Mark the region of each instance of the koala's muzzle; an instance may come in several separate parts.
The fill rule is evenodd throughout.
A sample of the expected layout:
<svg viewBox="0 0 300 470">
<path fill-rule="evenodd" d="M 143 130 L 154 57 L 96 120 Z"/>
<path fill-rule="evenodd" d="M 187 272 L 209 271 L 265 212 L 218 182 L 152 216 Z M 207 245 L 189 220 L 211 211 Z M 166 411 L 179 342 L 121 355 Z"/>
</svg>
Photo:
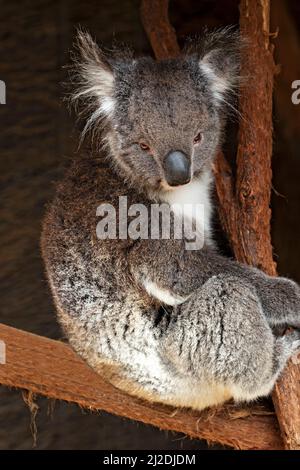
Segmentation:
<svg viewBox="0 0 300 470">
<path fill-rule="evenodd" d="M 191 178 L 191 167 L 190 162 L 185 153 L 177 150 L 176 151 L 172 151 L 168 153 L 164 160 L 163 165 L 165 173 L 165 177 L 167 182 L 170 186 L 176 186 L 185 184 L 189 182 Z"/>
</svg>

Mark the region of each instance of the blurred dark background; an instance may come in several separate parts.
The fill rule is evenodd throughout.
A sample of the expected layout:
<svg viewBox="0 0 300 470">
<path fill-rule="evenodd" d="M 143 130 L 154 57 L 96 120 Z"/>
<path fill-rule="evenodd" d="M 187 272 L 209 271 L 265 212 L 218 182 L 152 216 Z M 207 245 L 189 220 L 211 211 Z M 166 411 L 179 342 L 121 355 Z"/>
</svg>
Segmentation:
<svg viewBox="0 0 300 470">
<path fill-rule="evenodd" d="M 54 185 L 78 146 L 74 115 L 70 117 L 62 100 L 63 88 L 61 84 L 66 78 L 66 71 L 62 66 L 68 63 L 76 26 L 86 27 L 103 45 L 110 46 L 113 41 L 129 43 L 139 53 L 152 53 L 139 18 L 139 0 L 31 0 L 0 0 L 0 77 L 7 85 L 7 105 L 0 105 L 1 197 L 0 247 L 1 253 L 1 305 L 0 322 L 53 338 L 61 338 L 61 333 L 56 323 L 54 310 L 45 279 L 39 251 L 41 220 L 46 203 L 53 197 Z M 296 106 L 291 103 L 291 82 L 300 78 L 300 1 L 272 0 L 272 33 L 280 32 L 274 40 L 276 61 L 281 64 L 281 74 L 277 76 L 274 98 L 274 150 L 273 167 L 274 173 L 272 203 L 274 252 L 280 273 L 300 281 L 300 216 L 300 105 Z M 53 412 L 49 414 L 49 400 L 39 398 L 37 449 L 194 449 L 205 448 L 206 444 L 102 413 L 92 414 L 81 410 L 76 406 L 57 402 Z M 185 36 L 199 31 L 204 24 L 212 27 L 238 23 L 238 0 L 170 0 L 170 16 L 181 43 Z M 30 416 L 20 392 L 0 387 L 0 449 L 30 449 L 33 442 L 30 430 Z"/>
</svg>

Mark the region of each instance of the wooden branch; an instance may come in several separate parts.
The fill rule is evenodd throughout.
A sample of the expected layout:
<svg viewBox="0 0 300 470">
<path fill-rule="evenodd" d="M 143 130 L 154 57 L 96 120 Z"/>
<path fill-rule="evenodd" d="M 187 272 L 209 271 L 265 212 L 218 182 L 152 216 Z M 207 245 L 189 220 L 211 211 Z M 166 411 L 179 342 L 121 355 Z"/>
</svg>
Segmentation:
<svg viewBox="0 0 300 470">
<path fill-rule="evenodd" d="M 271 182 L 272 176 L 271 167 L 272 145 L 272 98 L 275 67 L 273 60 L 273 50 L 269 40 L 270 34 L 269 30 L 270 4 L 269 0 L 240 0 L 240 26 L 241 34 L 249 39 L 249 44 L 243 55 L 241 67 L 242 76 L 251 77 L 252 86 L 245 87 L 240 98 L 240 110 L 242 117 L 239 128 L 239 140 L 237 156 L 237 175 L 236 182 L 233 181 L 231 169 L 222 152 L 218 155 L 215 166 L 216 191 L 218 196 L 220 219 L 237 259 L 259 268 L 272 275 L 276 275 L 276 266 L 273 260 L 270 226 L 271 213 L 270 208 Z M 290 362 L 274 389 L 273 398 L 286 448 L 292 449 L 299 448 L 300 432 L 300 399 L 299 395 L 300 371 Z M 168 33 L 170 27 L 167 23 L 157 24 L 154 20 L 157 1 L 143 0 L 142 5 L 142 20 L 157 58 L 169 58 L 167 47 L 162 50 L 155 38 Z M 171 56 L 178 45 L 175 37 L 169 51 Z M 168 2 L 164 1 L 164 10 L 166 10 Z M 154 33 L 155 28 L 160 29 L 159 33 Z"/>
<path fill-rule="evenodd" d="M 236 242 L 228 235 L 237 232 L 237 221 L 236 217 L 237 211 L 235 195 L 234 179 L 231 168 L 223 153 L 219 151 L 213 169 L 215 178 L 218 201 L 218 211 L 221 224 L 227 236 L 231 238 L 231 246 Z"/>
<path fill-rule="evenodd" d="M 231 239 L 237 239 L 233 245 L 235 255 L 239 260 L 258 267 L 272 275 L 276 275 L 276 269 L 273 260 L 270 224 L 271 213 L 270 208 L 271 182 L 272 176 L 271 168 L 272 146 L 272 103 L 273 79 L 275 68 L 271 47 L 269 41 L 269 0 L 254 0 L 250 2 L 246 0 L 240 0 L 240 30 L 242 36 L 249 38 L 249 44 L 242 56 L 241 72 L 242 76 L 251 76 L 251 82 L 256 86 L 245 86 L 240 97 L 239 109 L 242 116 L 240 120 L 237 159 L 236 199 L 237 205 L 237 229 L 235 233 L 231 231 Z"/>
<path fill-rule="evenodd" d="M 168 15 L 168 0 L 145 0 L 141 2 L 141 17 L 143 25 L 151 44 L 157 60 L 175 57 L 180 54 L 180 49 L 177 40 L 176 34 L 170 23 Z"/>
<path fill-rule="evenodd" d="M 271 216 L 270 203 L 272 173 L 271 168 L 272 144 L 272 102 L 273 80 L 275 68 L 271 47 L 269 43 L 269 0 L 254 0 L 250 2 L 241 0 L 240 5 L 240 27 L 241 35 L 248 38 L 249 43 L 242 56 L 241 75 L 250 78 L 248 85 L 243 88 L 240 98 L 239 108 L 242 118 L 240 119 L 236 171 L 237 175 L 235 184 L 227 169 L 227 182 L 224 188 L 224 157 L 219 154 L 216 165 L 216 188 L 218 197 L 221 222 L 230 242 L 235 255 L 238 260 L 257 267 L 272 275 L 276 275 L 276 266 L 273 260 L 271 239 L 270 220 Z"/>
<path fill-rule="evenodd" d="M 300 450 L 300 365 L 290 361 L 283 374 L 276 383 L 272 396 L 272 397 L 284 442 L 285 449 L 296 450 Z"/>
<path fill-rule="evenodd" d="M 103 410 L 108 412 L 156 426 L 161 429 L 176 431 L 187 435 L 193 438 L 205 439 L 211 442 L 217 442 L 240 449 L 280 449 L 282 446 L 276 418 L 273 411 L 261 406 L 256 406 L 249 409 L 241 408 L 230 404 L 218 409 L 213 409 L 201 413 L 189 410 L 176 409 L 165 406 L 152 404 L 127 395 L 106 382 L 96 373 L 66 344 L 28 333 L 0 324 L 0 340 L 6 344 L 6 364 L 0 364 L 0 383 L 7 386 L 16 387 L 49 397 L 75 403 L 90 410 Z"/>
</svg>

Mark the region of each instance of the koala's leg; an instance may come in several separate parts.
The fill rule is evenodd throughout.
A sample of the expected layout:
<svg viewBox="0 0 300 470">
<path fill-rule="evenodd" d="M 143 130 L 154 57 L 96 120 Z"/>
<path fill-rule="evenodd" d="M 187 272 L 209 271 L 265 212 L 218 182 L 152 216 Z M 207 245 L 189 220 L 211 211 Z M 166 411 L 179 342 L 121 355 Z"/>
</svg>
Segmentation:
<svg viewBox="0 0 300 470">
<path fill-rule="evenodd" d="M 160 311 L 145 304 L 133 285 L 132 290 L 126 292 L 126 296 L 120 296 L 117 288 L 103 286 L 99 289 L 98 280 L 90 276 L 90 270 L 84 264 L 81 271 L 77 270 L 71 281 L 60 270 L 52 280 L 60 320 L 72 346 L 92 367 L 116 386 L 140 397 L 177 406 L 186 406 L 198 409 L 219 404 L 233 397 L 238 400 L 249 400 L 255 397 L 268 394 L 286 361 L 300 344 L 295 335 L 277 339 L 273 335 L 262 309 L 261 302 L 255 287 L 240 277 L 224 274 L 213 276 L 191 294 L 188 300 L 171 310 Z"/>
<path fill-rule="evenodd" d="M 129 261 L 132 273 L 138 283 L 156 297 L 170 305 L 174 305 L 193 293 L 214 275 L 234 276 L 255 287 L 266 318 L 270 326 L 280 326 L 286 324 L 296 328 L 300 328 L 300 288 L 298 284 L 286 278 L 269 276 L 257 269 L 221 256 L 209 247 L 194 251 L 185 250 L 180 241 L 164 240 L 153 241 L 143 240 L 129 253 Z M 151 288 L 155 283 L 161 290 L 165 290 L 172 294 L 165 297 L 155 295 L 155 289 L 149 289 L 149 280 Z M 169 302 L 168 298 L 173 297 L 174 301 Z M 156 256 L 159 251 L 160 257 Z"/>
<path fill-rule="evenodd" d="M 163 353 L 181 374 L 189 374 L 209 383 L 222 385 L 234 399 L 239 401 L 250 400 L 269 394 L 278 376 L 284 367 L 287 360 L 300 346 L 300 334 L 296 332 L 281 338 L 275 338 L 267 321 L 255 288 L 241 279 L 226 275 L 218 275 L 211 278 L 184 303 L 175 309 L 175 314 L 163 339 Z"/>
<path fill-rule="evenodd" d="M 118 300 L 113 290 L 108 290 L 107 295 L 101 290 L 103 302 L 99 302 L 99 288 L 85 279 L 82 292 L 79 284 L 76 289 L 72 286 L 67 300 L 59 311 L 60 320 L 74 349 L 83 356 L 92 367 L 116 386 L 140 397 L 177 406 L 184 406 L 199 409 L 220 404 L 231 398 L 238 400 L 249 400 L 269 393 L 277 377 L 287 360 L 300 345 L 300 339 L 295 334 L 276 339 L 273 334 L 264 314 L 255 288 L 241 279 L 226 274 L 212 277 L 193 293 L 187 301 L 170 311 L 145 308 L 135 295 Z M 74 305 L 80 306 L 78 312 L 74 311 Z M 63 280 L 58 287 L 64 287 Z"/>
</svg>

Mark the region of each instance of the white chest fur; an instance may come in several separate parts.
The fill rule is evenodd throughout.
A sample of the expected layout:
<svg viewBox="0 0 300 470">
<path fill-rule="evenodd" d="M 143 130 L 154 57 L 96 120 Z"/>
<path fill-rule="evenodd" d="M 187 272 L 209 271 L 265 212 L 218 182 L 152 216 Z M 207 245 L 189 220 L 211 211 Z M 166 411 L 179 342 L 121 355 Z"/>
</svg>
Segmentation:
<svg viewBox="0 0 300 470">
<path fill-rule="evenodd" d="M 210 171 L 206 171 L 199 179 L 191 181 L 191 182 L 183 186 L 161 192 L 160 197 L 161 201 L 168 203 L 172 209 L 177 210 L 179 209 L 183 214 L 187 215 L 187 212 L 185 208 L 189 208 L 188 213 L 192 213 L 193 217 L 197 218 L 196 222 L 198 227 L 201 227 L 205 238 L 205 243 L 211 243 L 211 225 L 212 205 L 210 195 L 212 180 L 212 175 Z M 195 210 L 198 207 L 203 210 Z"/>
<path fill-rule="evenodd" d="M 200 229 L 204 236 L 204 244 L 212 244 L 210 223 L 212 211 L 212 205 L 210 197 L 210 193 L 212 181 L 212 176 L 211 172 L 206 172 L 198 179 L 193 181 L 189 184 L 172 189 L 162 191 L 159 195 L 160 201 L 169 204 L 174 213 L 179 211 L 181 216 L 186 217 L 199 217 L 196 221 L 196 226 Z M 180 297 L 170 290 L 162 288 L 150 279 L 144 279 L 143 285 L 148 294 L 164 304 L 174 306 L 178 305 L 184 302 L 187 298 Z M 199 205 L 202 210 L 196 210 Z M 185 210 L 188 206 L 188 211 Z"/>
</svg>

